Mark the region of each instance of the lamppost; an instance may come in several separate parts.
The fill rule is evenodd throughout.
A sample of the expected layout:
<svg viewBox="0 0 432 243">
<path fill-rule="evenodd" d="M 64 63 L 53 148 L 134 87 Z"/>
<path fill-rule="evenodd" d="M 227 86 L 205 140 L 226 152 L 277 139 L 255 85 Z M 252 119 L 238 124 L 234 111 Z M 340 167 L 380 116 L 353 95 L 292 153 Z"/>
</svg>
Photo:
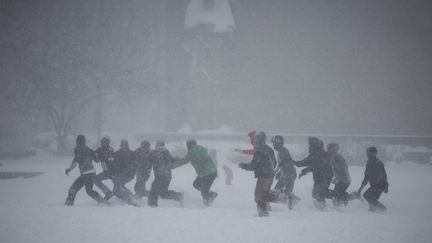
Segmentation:
<svg viewBox="0 0 432 243">
<path fill-rule="evenodd" d="M 211 128 L 214 124 L 215 103 L 216 89 L 218 84 L 220 84 L 219 80 L 221 71 L 219 67 L 221 63 L 222 58 L 218 58 L 219 55 L 225 55 L 226 53 L 218 54 L 221 50 L 219 47 L 219 37 L 225 35 L 229 35 L 235 30 L 235 25 L 230 5 L 229 0 L 190 0 L 187 7 L 185 22 L 185 28 L 192 34 L 192 43 L 189 49 L 192 53 L 192 59 L 190 71 L 190 78 L 196 73 L 200 73 L 204 76 L 204 80 L 207 86 L 204 90 L 208 91 L 208 120 L 207 125 Z M 208 68 L 199 58 L 206 55 L 209 56 L 208 60 L 214 60 L 210 65 L 214 65 L 216 71 L 216 75 L 211 75 Z M 199 50 L 204 50 L 204 53 L 199 53 Z M 212 50 L 216 50 L 218 53 L 212 53 Z"/>
</svg>

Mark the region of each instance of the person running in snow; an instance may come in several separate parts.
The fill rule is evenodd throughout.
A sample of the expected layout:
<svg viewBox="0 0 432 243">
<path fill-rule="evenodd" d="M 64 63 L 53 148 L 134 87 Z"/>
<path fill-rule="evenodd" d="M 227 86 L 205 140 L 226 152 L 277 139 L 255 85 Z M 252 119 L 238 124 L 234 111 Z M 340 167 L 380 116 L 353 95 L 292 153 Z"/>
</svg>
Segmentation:
<svg viewBox="0 0 432 243">
<path fill-rule="evenodd" d="M 104 199 L 107 201 L 113 196 L 113 192 L 105 185 L 101 182 L 104 180 L 108 180 L 108 179 L 112 180 L 113 167 L 114 157 L 114 150 L 110 145 L 110 141 L 109 137 L 103 137 L 101 140 L 101 147 L 95 150 L 95 151 L 97 155 L 97 162 L 101 162 L 102 172 L 97 175 L 95 179 L 94 183 L 105 195 Z"/>
<path fill-rule="evenodd" d="M 84 135 L 78 135 L 76 139 L 76 146 L 74 149 L 74 158 L 69 168 L 65 170 L 66 175 L 69 175 L 70 170 L 71 172 L 78 164 L 80 172 L 80 176 L 74 181 L 72 185 L 68 191 L 68 196 L 66 200 L 65 205 L 72 206 L 74 202 L 77 192 L 85 186 L 85 190 L 89 196 L 99 203 L 105 202 L 103 198 L 99 194 L 99 193 L 93 190 L 93 185 L 96 175 L 96 171 L 92 163 L 93 160 L 96 160 L 96 153 L 92 150 L 86 146 L 86 140 Z"/>
<path fill-rule="evenodd" d="M 268 202 L 274 202 L 278 200 L 271 192 L 271 188 L 273 181 L 275 173 L 276 160 L 274 152 L 266 143 L 266 134 L 263 132 L 259 132 L 256 136 L 256 150 L 250 163 L 240 163 L 239 166 L 242 169 L 250 171 L 254 171 L 254 174 L 257 179 L 255 190 L 255 201 L 257 205 L 258 216 L 262 217 L 265 216 L 269 216 L 269 206 Z"/>
<path fill-rule="evenodd" d="M 135 150 L 137 161 L 136 183 L 134 187 L 135 192 L 137 197 L 140 198 L 144 196 L 148 196 L 149 192 L 146 188 L 146 183 L 148 180 L 150 176 L 151 170 L 151 166 L 149 161 L 148 158 L 147 158 L 150 152 L 150 142 L 146 141 L 142 141 L 140 147 Z"/>
<path fill-rule="evenodd" d="M 326 205 L 325 198 L 331 199 L 333 198 L 333 194 L 329 189 L 333 176 L 333 172 L 327 152 L 324 149 L 324 145 L 322 141 L 314 137 L 308 137 L 309 149 L 309 155 L 304 159 L 293 163 L 298 167 L 307 167 L 303 169 L 299 175 L 299 178 L 312 171 L 314 183 L 313 187 L 312 196 L 316 201 L 315 201 L 317 208 L 323 210 Z"/>
<path fill-rule="evenodd" d="M 369 204 L 369 211 L 374 212 L 383 212 L 387 210 L 387 209 L 382 203 L 378 201 L 382 193 L 388 193 L 388 184 L 386 171 L 383 162 L 377 158 L 378 151 L 376 147 L 369 147 L 367 150 L 367 156 L 368 158 L 364 175 L 364 179 L 358 191 L 359 196 L 360 195 L 365 186 L 369 183 L 370 185 L 369 189 L 363 194 L 363 196 Z"/>
<path fill-rule="evenodd" d="M 288 206 L 290 210 L 292 207 L 295 202 L 300 200 L 300 198 L 296 196 L 293 192 L 294 183 L 297 176 L 296 169 L 293 163 L 293 160 L 288 150 L 284 145 L 284 140 L 282 136 L 276 136 L 272 139 L 273 147 L 278 153 L 277 158 L 278 166 L 276 176 L 277 182 L 275 186 L 275 190 L 279 192 L 283 192 L 288 199 Z"/>
<path fill-rule="evenodd" d="M 248 135 L 250 139 L 250 144 L 254 147 L 251 149 L 242 150 L 240 149 L 235 149 L 236 152 L 240 152 L 247 155 L 253 155 L 255 153 L 256 145 L 256 131 L 250 131 L 248 134 Z"/>
<path fill-rule="evenodd" d="M 194 188 L 201 192 L 203 202 L 205 206 L 210 206 L 218 194 L 210 190 L 213 183 L 217 176 L 217 168 L 215 163 L 210 157 L 207 149 L 197 144 L 196 140 L 190 139 L 186 141 L 188 152 L 184 158 L 176 159 L 176 161 L 171 168 L 176 168 L 184 165 L 190 162 L 194 168 L 197 174 L 197 177 L 193 183 Z"/>
<path fill-rule="evenodd" d="M 125 185 L 134 179 L 136 172 L 136 156 L 134 152 L 129 149 L 129 145 L 127 140 L 122 140 L 121 142 L 120 149 L 114 153 L 114 185 L 113 192 L 116 197 L 125 201 L 129 204 L 135 206 L 139 206 L 134 202 L 132 193 Z"/>
<path fill-rule="evenodd" d="M 350 185 L 351 181 L 350 175 L 347 164 L 344 158 L 338 153 L 339 145 L 335 143 L 329 143 L 327 146 L 327 150 L 330 162 L 334 176 L 333 183 L 335 184 L 333 192 L 334 198 L 334 205 L 336 206 L 347 205 L 349 201 L 355 198 L 353 194 L 348 194 L 346 191 Z"/>
<path fill-rule="evenodd" d="M 183 201 L 183 193 L 178 192 L 168 189 L 172 178 L 171 167 L 174 161 L 170 153 L 166 147 L 164 141 L 158 141 L 156 144 L 155 149 L 151 151 L 148 156 L 148 160 L 151 168 L 153 167 L 154 177 L 154 181 L 152 182 L 150 194 L 148 198 L 148 205 L 151 207 L 158 207 L 158 197 L 175 200 L 181 202 Z"/>
</svg>

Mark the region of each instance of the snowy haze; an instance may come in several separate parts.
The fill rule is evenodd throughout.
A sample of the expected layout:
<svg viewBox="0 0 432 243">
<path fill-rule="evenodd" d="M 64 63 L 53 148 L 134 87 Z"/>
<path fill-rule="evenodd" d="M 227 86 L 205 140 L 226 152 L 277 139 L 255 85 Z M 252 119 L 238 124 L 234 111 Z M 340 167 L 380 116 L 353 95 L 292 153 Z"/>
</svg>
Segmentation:
<svg viewBox="0 0 432 243">
<path fill-rule="evenodd" d="M 432 175 L 431 157 L 432 138 L 432 0 L 121 0 L 0 0 L 0 242 L 189 242 L 193 243 L 242 242 L 353 242 L 432 243 Z M 218 152 L 218 176 L 213 187 L 219 194 L 211 208 L 203 208 L 200 194 L 191 186 L 196 175 L 190 164 L 173 171 L 171 188 L 185 193 L 184 207 L 173 201 L 161 200 L 158 208 L 148 208 L 146 199 L 137 201 L 141 207 L 130 207 L 114 197 L 110 206 L 99 206 L 81 189 L 72 208 L 64 206 L 68 188 L 78 176 L 78 168 L 66 176 L 65 169 L 72 161 L 72 152 L 77 134 L 85 134 L 88 147 L 95 148 L 103 135 L 110 135 L 113 148 L 117 151 L 121 139 L 129 139 L 131 149 L 136 149 L 142 139 L 156 140 L 165 137 L 169 149 L 174 153 L 186 152 L 185 138 L 196 137 L 199 143 Z M 389 192 L 379 199 L 389 208 L 384 214 L 368 213 L 368 203 L 355 200 L 346 207 L 335 208 L 330 201 L 324 213 L 315 209 L 311 195 L 313 183 L 310 175 L 296 181 L 294 192 L 303 199 L 290 212 L 284 204 L 274 204 L 270 218 L 258 218 L 254 198 L 255 179 L 251 173 L 239 169 L 237 163 L 252 159 L 234 152 L 235 148 L 251 149 L 246 132 L 251 130 L 264 130 L 270 135 L 283 133 L 294 159 L 303 159 L 307 152 L 306 134 L 318 135 L 326 142 L 340 142 L 342 155 L 347 159 L 352 179 L 348 193 L 357 190 L 363 178 L 366 146 L 377 146 L 389 177 Z M 2 180 L 17 172 L 42 172 L 39 177 Z M 234 177 L 233 186 L 225 186 L 224 164 L 232 169 Z M 411 151 L 411 159 L 423 164 L 405 162 L 403 154 Z M 125 185 L 132 190 L 134 182 Z M 95 164 L 96 170 L 100 172 L 100 164 Z"/>
<path fill-rule="evenodd" d="M 97 130 L 137 133 L 148 131 L 177 131 L 186 123 L 194 130 L 214 129 L 224 125 L 232 127 L 237 131 L 260 129 L 272 132 L 333 134 L 432 135 L 432 72 L 432 4 L 425 0 L 346 1 L 326 0 L 322 1 L 242 0 L 203 1 L 199 0 L 157 1 L 52 1 L 2 0 L 0 4 L 1 32 L 1 111 L 0 127 L 4 144 L 22 143 L 38 133 L 55 131 L 53 105 L 58 115 L 77 100 L 80 110 L 70 115 L 75 118 L 67 125 L 66 134 L 93 133 Z M 101 93 L 99 102 L 91 98 Z M 85 100 L 84 109 L 78 103 Z"/>
</svg>

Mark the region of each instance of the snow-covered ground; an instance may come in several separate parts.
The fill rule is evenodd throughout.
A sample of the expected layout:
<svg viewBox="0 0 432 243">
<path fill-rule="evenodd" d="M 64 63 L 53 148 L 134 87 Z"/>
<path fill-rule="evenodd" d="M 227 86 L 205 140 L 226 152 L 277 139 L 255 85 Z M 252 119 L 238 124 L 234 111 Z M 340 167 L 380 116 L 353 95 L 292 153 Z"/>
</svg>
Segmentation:
<svg viewBox="0 0 432 243">
<path fill-rule="evenodd" d="M 191 185 L 195 175 L 192 167 L 187 165 L 174 171 L 171 188 L 186 192 L 185 203 L 183 209 L 176 202 L 161 200 L 159 208 L 148 208 L 144 200 L 140 208 L 124 205 L 116 199 L 112 199 L 113 206 L 99 206 L 82 191 L 78 193 L 74 207 L 63 206 L 67 190 L 78 174 L 77 169 L 66 177 L 63 170 L 69 165 L 71 158 L 58 158 L 43 154 L 20 160 L 2 161 L 1 171 L 44 171 L 43 175 L 29 179 L 0 180 L 0 242 L 39 242 L 43 243 L 56 242 L 192 242 L 249 242 L 363 242 L 432 242 L 432 166 L 406 163 L 387 163 L 387 171 L 390 183 L 389 194 L 383 194 L 381 201 L 389 208 L 385 214 L 367 213 L 368 205 L 359 201 L 353 201 L 348 207 L 336 209 L 329 203 L 329 209 L 323 213 L 314 208 L 311 197 L 312 179 L 310 175 L 296 181 L 295 193 L 303 199 L 291 212 L 283 204 L 272 204 L 273 210 L 268 218 L 257 217 L 253 195 L 255 180 L 252 173 L 240 170 L 226 159 L 229 150 L 240 145 L 232 143 L 210 142 L 204 144 L 218 151 L 220 175 L 213 188 L 220 194 L 211 208 L 202 207 L 200 195 Z M 353 182 L 348 191 L 357 190 L 362 178 L 364 167 L 350 167 Z M 223 171 L 221 167 L 225 164 L 229 165 L 234 173 L 233 186 L 225 186 Z M 133 183 L 129 183 L 129 188 L 133 189 Z"/>
</svg>

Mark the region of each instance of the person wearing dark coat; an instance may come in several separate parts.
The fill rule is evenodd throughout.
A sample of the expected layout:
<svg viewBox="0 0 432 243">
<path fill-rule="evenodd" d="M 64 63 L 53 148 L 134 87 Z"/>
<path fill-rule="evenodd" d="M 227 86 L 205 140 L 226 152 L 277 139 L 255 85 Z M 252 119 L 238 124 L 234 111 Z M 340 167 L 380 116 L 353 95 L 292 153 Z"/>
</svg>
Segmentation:
<svg viewBox="0 0 432 243">
<path fill-rule="evenodd" d="M 278 163 L 276 176 L 277 182 L 275 186 L 275 190 L 279 192 L 284 192 L 288 200 L 288 205 L 291 210 L 294 202 L 300 200 L 300 198 L 296 196 L 293 192 L 294 183 L 297 176 L 296 169 L 293 163 L 293 160 L 288 150 L 284 145 L 284 140 L 282 136 L 276 136 L 272 139 L 273 147 L 278 153 L 277 156 L 277 161 Z"/>
<path fill-rule="evenodd" d="M 364 175 L 364 179 L 358 191 L 359 196 L 360 195 L 365 186 L 369 183 L 370 185 L 369 189 L 363 194 L 363 196 L 369 204 L 369 211 L 374 212 L 376 211 L 381 212 L 386 211 L 387 208 L 380 202 L 378 201 L 382 193 L 388 193 L 388 184 L 386 171 L 383 162 L 377 158 L 377 151 L 376 147 L 369 147 L 367 150 L 367 156 L 368 158 Z"/>
<path fill-rule="evenodd" d="M 153 169 L 154 175 L 154 180 L 152 183 L 149 197 L 148 198 L 148 205 L 151 207 L 158 207 L 158 198 L 159 196 L 164 199 L 169 199 L 178 201 L 182 203 L 183 197 L 183 193 L 178 192 L 168 189 L 172 178 L 172 172 L 171 174 L 172 166 L 174 160 L 167 148 L 166 150 L 165 143 L 162 141 L 158 141 L 156 144 L 155 149 L 151 151 L 148 156 L 148 160 L 150 165 Z"/>
<path fill-rule="evenodd" d="M 335 206 L 345 205 L 346 206 L 349 201 L 355 198 L 354 196 L 347 193 L 346 190 L 350 186 L 351 180 L 350 175 L 347 164 L 344 158 L 338 153 L 339 145 L 335 143 L 329 143 L 327 146 L 327 150 L 329 157 L 334 176 L 333 183 L 335 184 L 333 192 L 334 192 L 334 202 Z"/>
<path fill-rule="evenodd" d="M 276 160 L 274 152 L 266 143 L 266 136 L 264 132 L 259 132 L 256 136 L 256 149 L 251 162 L 249 163 L 240 163 L 239 167 L 245 170 L 254 171 L 255 178 L 257 179 L 255 190 L 255 201 L 257 205 L 257 209 L 259 217 L 269 216 L 269 207 L 268 202 L 273 202 L 277 200 L 271 192 L 271 188 L 275 174 Z"/>
<path fill-rule="evenodd" d="M 140 146 L 137 150 L 136 148 L 135 152 L 137 159 L 137 160 L 136 183 L 134 187 L 135 192 L 137 197 L 141 198 L 144 196 L 148 196 L 149 192 L 146 188 L 146 183 L 150 177 L 151 171 L 151 167 L 150 163 L 148 159 L 148 156 L 150 152 L 150 142 L 146 141 L 142 141 Z"/>
<path fill-rule="evenodd" d="M 102 172 L 98 174 L 97 175 L 94 182 L 94 183 L 105 195 L 104 199 L 107 201 L 113 196 L 113 192 L 101 181 L 108 180 L 112 180 L 112 174 L 114 158 L 114 150 L 110 145 L 110 139 L 107 137 L 103 137 L 101 140 L 101 147 L 95 150 L 95 151 L 97 155 L 97 162 L 101 162 Z"/>
<path fill-rule="evenodd" d="M 78 165 L 79 167 L 80 175 L 73 183 L 68 192 L 68 196 L 66 200 L 65 205 L 73 206 L 74 202 L 77 192 L 84 187 L 88 195 L 92 198 L 99 203 L 104 203 L 104 199 L 99 195 L 99 193 L 93 190 L 93 185 L 96 175 L 96 171 L 92 163 L 92 161 L 96 160 L 96 155 L 94 151 L 89 148 L 85 145 L 86 140 L 84 135 L 78 135 L 76 139 L 76 146 L 74 150 L 74 158 L 69 168 L 65 170 L 66 175 Z"/>
<path fill-rule="evenodd" d="M 114 161 L 113 166 L 114 164 L 113 177 L 114 185 L 113 192 L 116 197 L 125 201 L 129 204 L 135 206 L 139 206 L 134 202 L 132 193 L 126 186 L 126 184 L 134 179 L 136 172 L 136 156 L 134 152 L 129 149 L 129 145 L 126 139 L 121 141 L 120 149 L 114 153 Z"/>
<path fill-rule="evenodd" d="M 312 196 L 316 201 L 316 206 L 320 209 L 324 209 L 326 205 L 325 200 L 326 198 L 331 199 L 333 198 L 333 193 L 329 189 L 333 176 L 333 172 L 327 152 L 324 149 L 324 145 L 322 141 L 314 137 L 308 137 L 309 149 L 309 154 L 304 160 L 293 162 L 298 167 L 307 167 L 303 169 L 299 175 L 299 178 L 312 171 L 314 183 L 313 187 Z"/>
</svg>

